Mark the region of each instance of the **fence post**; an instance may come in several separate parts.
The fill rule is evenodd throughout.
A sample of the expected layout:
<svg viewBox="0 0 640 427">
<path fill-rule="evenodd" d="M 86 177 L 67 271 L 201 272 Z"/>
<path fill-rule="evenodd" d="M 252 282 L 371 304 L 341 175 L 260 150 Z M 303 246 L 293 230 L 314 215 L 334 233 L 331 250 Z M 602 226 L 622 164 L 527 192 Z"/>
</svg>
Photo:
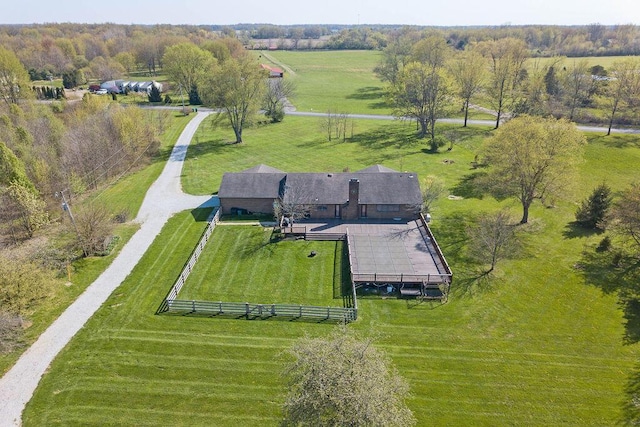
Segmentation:
<svg viewBox="0 0 640 427">
<path fill-rule="evenodd" d="M 302 305 L 300 305 L 299 308 L 299 318 L 303 317 L 302 316 Z"/>
<path fill-rule="evenodd" d="M 195 301 L 196 300 L 192 300 L 192 313 L 195 313 L 196 312 Z"/>
<path fill-rule="evenodd" d="M 223 314 L 222 307 L 222 303 L 223 302 L 219 301 L 219 313 L 217 314 Z"/>
<path fill-rule="evenodd" d="M 249 307 L 249 303 L 246 302 L 245 305 L 246 314 L 246 318 L 249 319 L 249 315 L 250 311 Z"/>
<path fill-rule="evenodd" d="M 330 319 L 330 306 L 327 306 L 327 314 L 326 318 L 327 320 Z"/>
<path fill-rule="evenodd" d="M 276 314 L 275 304 L 272 304 L 271 307 L 271 313 L 274 317 Z"/>
</svg>

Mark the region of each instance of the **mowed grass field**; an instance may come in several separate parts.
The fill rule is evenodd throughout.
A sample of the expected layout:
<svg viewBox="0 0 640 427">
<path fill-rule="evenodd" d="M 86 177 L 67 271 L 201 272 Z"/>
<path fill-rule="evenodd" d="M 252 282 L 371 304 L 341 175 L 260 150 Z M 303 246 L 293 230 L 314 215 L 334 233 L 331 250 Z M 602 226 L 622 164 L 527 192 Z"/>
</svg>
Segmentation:
<svg viewBox="0 0 640 427">
<path fill-rule="evenodd" d="M 343 259 L 343 242 L 327 241 L 281 240 L 272 236 L 273 227 L 251 226 L 219 225 L 214 231 L 210 240 L 177 298 L 187 300 L 290 304 L 343 307 L 342 297 L 343 280 L 348 281 L 348 267 L 347 260 Z M 311 251 L 317 252 L 315 256 L 309 257 Z"/>
<path fill-rule="evenodd" d="M 510 200 L 500 202 L 467 189 L 468 178 L 474 173 L 469 164 L 489 130 L 441 128 L 443 132 L 457 132 L 461 139 L 451 152 L 428 154 L 423 144 L 412 139 L 413 127 L 398 123 L 369 121 L 358 125 L 366 140 L 327 143 L 317 136 L 314 119 L 288 117 L 283 124 L 254 129 L 243 146 L 225 144 L 226 131 L 203 126 L 184 171 L 191 190 L 215 191 L 224 170 L 238 170 L 263 162 L 287 170 L 341 170 L 347 164 L 354 170 L 378 162 L 393 168 L 443 177 L 449 193 L 465 196 L 462 200 L 441 199 L 435 207 L 433 229 L 456 275 L 448 304 L 417 304 L 408 300 L 359 300 L 359 320 L 349 326 L 378 336 L 377 345 L 386 350 L 412 389 L 408 403 L 422 425 L 608 425 L 628 421 L 629 390 L 638 374 L 638 342 L 630 341 L 625 314 L 614 293 L 606 292 L 575 267 L 602 237 L 573 231 L 571 224 L 576 203 L 604 178 L 615 189 L 632 182 L 640 156 L 635 136 L 591 136 L 573 195 L 557 202 L 555 209 L 534 206 L 522 253 L 501 264 L 490 280 L 478 281 L 476 267 L 465 256 L 464 226 L 477 213 L 507 207 L 518 217 L 519 206 Z M 25 425 L 121 424 L 222 425 L 255 424 L 278 425 L 286 387 L 281 376 L 283 351 L 299 336 L 327 334 L 332 326 L 308 323 L 172 317 L 153 315 L 203 230 L 205 214 L 184 213 L 171 221 L 134 272 L 54 363 L 25 412 Z M 211 295 L 222 293 L 221 272 L 207 266 L 214 256 L 194 284 Z M 246 243 L 218 253 L 219 257 L 244 258 L 268 234 L 256 227 L 256 239 L 234 237 Z M 221 226 L 222 239 L 234 239 L 233 226 Z M 266 272 L 256 263 L 251 282 Z M 265 276 L 265 293 L 273 292 Z M 229 283 L 230 300 L 234 291 Z"/>
</svg>

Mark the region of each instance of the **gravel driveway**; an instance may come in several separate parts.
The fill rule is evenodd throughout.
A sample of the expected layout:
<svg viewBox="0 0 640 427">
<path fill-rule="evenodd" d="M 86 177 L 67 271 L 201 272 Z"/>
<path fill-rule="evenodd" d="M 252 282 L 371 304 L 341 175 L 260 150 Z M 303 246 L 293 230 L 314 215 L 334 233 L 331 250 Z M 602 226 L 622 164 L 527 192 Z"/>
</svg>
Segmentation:
<svg viewBox="0 0 640 427">
<path fill-rule="evenodd" d="M 122 249 L 109 267 L 49 327 L 0 380 L 0 426 L 20 426 L 23 409 L 32 396 L 43 374 L 56 356 L 131 272 L 170 217 L 179 212 L 201 206 L 215 206 L 219 203 L 216 197 L 208 196 L 192 196 L 184 194 L 181 189 L 180 178 L 184 159 L 190 142 L 200 123 L 209 113 L 200 111 L 188 124 L 180 136 L 162 173 L 149 189 L 136 219 L 142 226 Z"/>
</svg>

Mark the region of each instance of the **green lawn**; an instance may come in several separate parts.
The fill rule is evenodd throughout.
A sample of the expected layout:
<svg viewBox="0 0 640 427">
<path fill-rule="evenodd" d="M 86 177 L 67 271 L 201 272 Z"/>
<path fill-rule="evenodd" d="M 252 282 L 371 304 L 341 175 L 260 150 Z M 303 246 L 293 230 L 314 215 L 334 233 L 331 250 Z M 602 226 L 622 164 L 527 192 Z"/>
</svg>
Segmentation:
<svg viewBox="0 0 640 427">
<path fill-rule="evenodd" d="M 444 149 L 436 154 L 430 154 L 426 140 L 418 140 L 415 136 L 415 124 L 411 123 L 383 120 L 354 120 L 354 137 L 345 142 L 333 140 L 329 142 L 320 128 L 321 119 L 289 116 L 282 123 L 246 129 L 243 134 L 244 143 L 240 145 L 229 144 L 234 134 L 227 128 L 212 129 L 209 118 L 202 124 L 190 146 L 184 168 L 183 187 L 187 192 L 195 194 L 210 194 L 217 191 L 224 172 L 236 172 L 262 163 L 290 172 L 320 172 L 327 171 L 340 172 L 347 168 L 354 171 L 379 163 L 397 170 L 404 170 L 437 175 L 454 184 L 464 172 L 469 170 L 469 163 L 473 161 L 477 145 L 482 138 L 490 133 L 490 128 L 466 128 L 444 125 L 438 128 L 457 143 L 451 154 Z M 447 163 L 447 159 L 455 159 L 455 163 Z"/>
<path fill-rule="evenodd" d="M 279 51 L 265 53 L 276 60 L 277 64 L 285 66 L 285 78 L 295 80 L 297 88 L 297 95 L 292 101 L 298 110 L 324 112 L 331 111 L 339 113 L 346 112 L 352 114 L 360 113 L 381 114 L 390 114 L 391 110 L 384 100 L 384 84 L 374 75 L 373 70 L 380 60 L 382 53 L 375 51 L 326 51 L 310 53 L 305 52 Z M 264 57 L 259 60 L 269 63 Z M 293 71 L 288 73 L 287 68 Z"/>
<path fill-rule="evenodd" d="M 426 146 L 412 139 L 413 128 L 404 124 L 373 121 L 358 123 L 358 135 L 353 142 L 325 142 L 316 129 L 314 119 L 288 117 L 284 123 L 250 130 L 243 146 L 225 144 L 227 131 L 202 126 L 184 171 L 188 190 L 206 193 L 216 189 L 223 171 L 236 171 L 262 162 L 286 170 L 354 170 L 374 163 L 443 177 L 450 193 L 465 197 L 461 200 L 440 199 L 434 212 L 433 229 L 454 271 L 452 294 L 447 304 L 417 304 L 410 301 L 367 299 L 359 300 L 359 320 L 349 326 L 379 335 L 378 345 L 387 351 L 412 389 L 409 405 L 422 425 L 608 425 L 629 422 L 627 408 L 638 377 L 638 339 L 632 334 L 634 307 L 618 300 L 616 293 L 576 267 L 602 236 L 575 231 L 570 224 L 578 202 L 604 179 L 618 190 L 633 180 L 640 155 L 634 135 L 605 138 L 591 134 L 579 177 L 572 194 L 550 209 L 537 205 L 533 208 L 522 251 L 500 264 L 491 279 L 477 279 L 476 267 L 465 257 L 464 224 L 480 212 L 507 206 L 517 217 L 520 208 L 511 200 L 499 202 L 472 189 L 470 163 L 488 129 L 441 128 L 459 139 L 452 152 L 426 153 Z M 277 425 L 286 390 L 281 375 L 283 351 L 300 335 L 326 335 L 332 326 L 297 322 L 197 318 L 153 315 L 203 230 L 205 214 L 184 213 L 171 220 L 134 272 L 55 361 L 25 411 L 24 425 L 122 424 L 135 425 L 223 425 L 254 424 Z M 271 275 L 284 257 L 263 246 L 269 235 L 259 227 L 220 226 L 204 259 L 186 289 L 193 297 L 210 294 L 213 300 L 278 299 Z M 310 259 L 300 257 L 284 273 L 302 274 Z M 243 288 L 225 287 L 219 276 L 247 283 Z M 329 302 L 333 296 L 317 288 L 318 294 L 307 296 Z M 304 255 L 309 249 L 293 247 L 292 251 Z M 589 268 L 607 270 L 608 265 L 593 265 Z M 257 260 L 279 260 L 266 266 Z"/>
<path fill-rule="evenodd" d="M 272 228 L 264 228 L 260 226 L 231 226 L 219 225 L 214 231 L 209 242 L 180 293 L 177 299 L 234 302 L 297 304 L 324 306 L 342 306 L 341 294 L 342 282 L 343 242 L 325 241 L 285 240 L 278 239 L 278 235 L 272 236 Z M 313 257 L 308 257 L 312 250 L 318 254 Z"/>
</svg>

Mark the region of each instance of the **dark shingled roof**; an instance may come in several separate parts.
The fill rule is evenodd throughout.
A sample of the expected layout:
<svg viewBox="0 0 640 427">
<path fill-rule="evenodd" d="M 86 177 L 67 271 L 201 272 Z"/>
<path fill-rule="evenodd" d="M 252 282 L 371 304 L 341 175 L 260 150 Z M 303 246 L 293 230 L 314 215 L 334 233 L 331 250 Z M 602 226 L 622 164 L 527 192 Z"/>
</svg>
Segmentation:
<svg viewBox="0 0 640 427">
<path fill-rule="evenodd" d="M 260 165 L 239 173 L 224 173 L 218 196 L 224 198 L 278 198 L 283 187 L 288 189 L 291 197 L 295 197 L 296 203 L 309 204 L 343 204 L 349 201 L 349 181 L 353 178 L 359 179 L 359 204 L 419 204 L 422 200 L 417 174 L 397 172 L 385 167 L 378 165 L 355 172 L 335 173 L 285 173 L 264 165 Z M 278 172 L 269 172 L 273 170 Z"/>
<path fill-rule="evenodd" d="M 284 172 L 278 173 L 273 173 L 265 172 L 261 173 L 242 172 L 238 173 L 224 173 L 218 194 L 219 198 L 271 198 L 275 199 L 279 197 L 280 190 L 282 182 L 286 175 Z"/>
</svg>

